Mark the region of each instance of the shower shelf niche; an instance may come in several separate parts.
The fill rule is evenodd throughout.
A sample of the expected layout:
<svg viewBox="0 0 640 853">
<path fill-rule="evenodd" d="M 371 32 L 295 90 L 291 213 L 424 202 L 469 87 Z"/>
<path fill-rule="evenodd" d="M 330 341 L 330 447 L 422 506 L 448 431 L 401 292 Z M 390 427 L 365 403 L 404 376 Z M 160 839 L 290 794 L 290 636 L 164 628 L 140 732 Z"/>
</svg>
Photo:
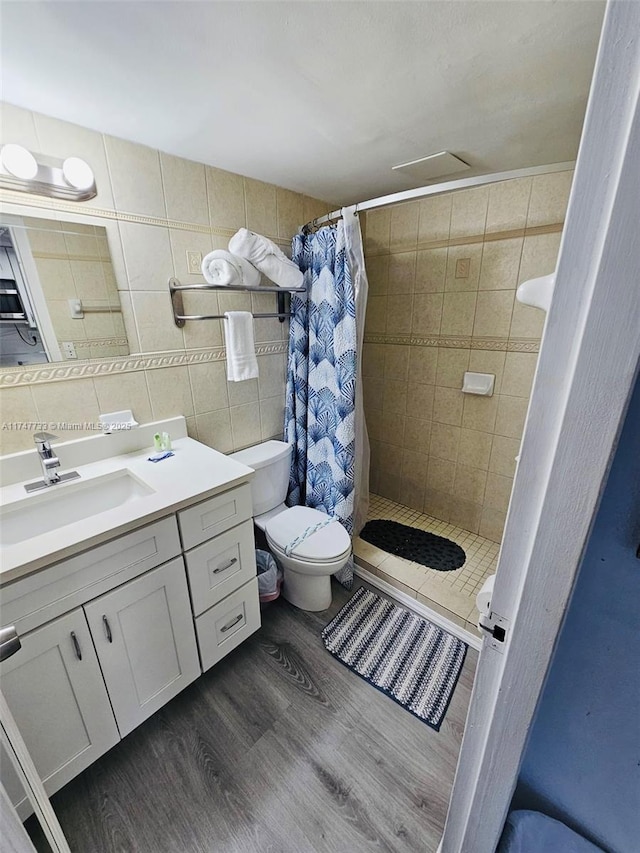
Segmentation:
<svg viewBox="0 0 640 853">
<path fill-rule="evenodd" d="M 273 313 L 258 313 L 253 315 L 255 319 L 278 318 L 281 323 L 290 316 L 286 303 L 287 294 L 306 292 L 306 288 L 283 288 L 275 286 L 212 285 L 207 283 L 182 285 L 178 279 L 171 277 L 168 282 L 175 324 L 180 328 L 184 326 L 186 321 L 225 319 L 225 314 L 211 315 L 185 315 L 182 296 L 182 291 L 226 291 L 264 293 L 276 293 L 277 311 Z"/>
</svg>

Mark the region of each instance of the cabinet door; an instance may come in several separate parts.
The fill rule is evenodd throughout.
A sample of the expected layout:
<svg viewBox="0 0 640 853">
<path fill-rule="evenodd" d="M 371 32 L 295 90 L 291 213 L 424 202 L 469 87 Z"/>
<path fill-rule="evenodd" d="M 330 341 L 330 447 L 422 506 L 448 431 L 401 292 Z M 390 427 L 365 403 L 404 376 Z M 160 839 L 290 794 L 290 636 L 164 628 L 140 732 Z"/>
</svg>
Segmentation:
<svg viewBox="0 0 640 853">
<path fill-rule="evenodd" d="M 83 611 L 79 608 L 21 637 L 22 648 L 0 666 L 1 688 L 48 793 L 55 792 L 120 740 L 96 655 Z M 23 798 L 12 777 L 12 767 L 3 761 L 2 778 L 15 803 Z M 31 812 L 27 804 L 26 813 Z"/>
<path fill-rule="evenodd" d="M 172 698 L 200 674 L 200 669 L 183 560 L 178 558 L 133 580 L 85 605 L 85 610 L 119 729 L 123 737 Z"/>
</svg>

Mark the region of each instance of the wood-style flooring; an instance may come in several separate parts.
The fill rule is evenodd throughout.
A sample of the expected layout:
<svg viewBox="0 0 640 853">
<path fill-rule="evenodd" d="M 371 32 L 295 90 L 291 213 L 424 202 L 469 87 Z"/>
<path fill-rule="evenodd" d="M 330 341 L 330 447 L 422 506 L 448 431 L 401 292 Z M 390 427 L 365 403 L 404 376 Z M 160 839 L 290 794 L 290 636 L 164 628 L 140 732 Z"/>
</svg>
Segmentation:
<svg viewBox="0 0 640 853">
<path fill-rule="evenodd" d="M 262 629 L 51 798 L 73 853 L 318 853 L 362 853 L 369 851 L 434 853 L 441 836 L 478 655 L 471 649 L 440 732 L 435 732 L 335 660 L 324 648 L 319 632 L 350 595 L 335 584 L 332 608 L 322 613 L 303 612 L 278 599 L 264 610 Z M 35 840 L 34 818 L 26 822 Z"/>
</svg>

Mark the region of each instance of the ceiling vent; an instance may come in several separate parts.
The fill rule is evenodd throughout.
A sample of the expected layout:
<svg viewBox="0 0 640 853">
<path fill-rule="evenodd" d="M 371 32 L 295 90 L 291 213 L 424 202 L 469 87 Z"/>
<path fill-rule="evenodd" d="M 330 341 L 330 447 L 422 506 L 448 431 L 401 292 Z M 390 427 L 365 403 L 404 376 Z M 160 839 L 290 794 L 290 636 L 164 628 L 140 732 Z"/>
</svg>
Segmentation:
<svg viewBox="0 0 640 853">
<path fill-rule="evenodd" d="M 444 151 L 392 167 L 393 170 L 412 179 L 417 179 L 424 183 L 432 181 L 441 177 L 468 170 L 472 167 L 468 164 L 448 151 Z"/>
</svg>

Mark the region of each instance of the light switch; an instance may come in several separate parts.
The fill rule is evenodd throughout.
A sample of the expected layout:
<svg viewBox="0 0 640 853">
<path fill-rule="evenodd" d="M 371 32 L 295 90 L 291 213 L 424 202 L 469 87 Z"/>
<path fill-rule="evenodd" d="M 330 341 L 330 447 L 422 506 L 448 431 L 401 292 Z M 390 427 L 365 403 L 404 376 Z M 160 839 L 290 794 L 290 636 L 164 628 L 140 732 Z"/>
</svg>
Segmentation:
<svg viewBox="0 0 640 853">
<path fill-rule="evenodd" d="M 461 258 L 457 260 L 455 270 L 455 279 L 463 279 L 468 278 L 470 274 L 470 270 L 471 258 Z"/>
</svg>

